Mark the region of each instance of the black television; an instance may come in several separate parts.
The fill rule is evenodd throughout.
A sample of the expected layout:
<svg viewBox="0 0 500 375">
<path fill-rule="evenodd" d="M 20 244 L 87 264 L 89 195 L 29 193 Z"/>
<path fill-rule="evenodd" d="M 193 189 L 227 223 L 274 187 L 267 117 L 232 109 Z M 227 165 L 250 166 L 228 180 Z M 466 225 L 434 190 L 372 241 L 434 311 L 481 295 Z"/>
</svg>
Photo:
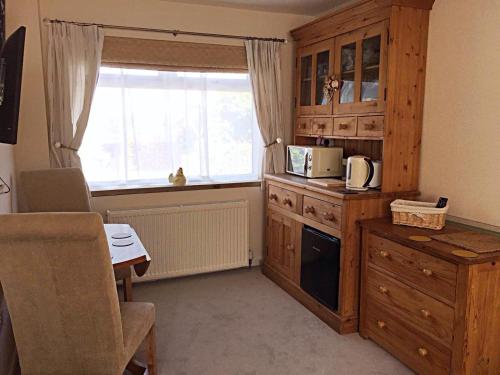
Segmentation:
<svg viewBox="0 0 500 375">
<path fill-rule="evenodd" d="M 0 56 L 0 143 L 17 144 L 17 136 L 21 89 L 24 51 L 26 28 L 22 26 L 16 31 L 6 40 L 1 49 Z"/>
</svg>

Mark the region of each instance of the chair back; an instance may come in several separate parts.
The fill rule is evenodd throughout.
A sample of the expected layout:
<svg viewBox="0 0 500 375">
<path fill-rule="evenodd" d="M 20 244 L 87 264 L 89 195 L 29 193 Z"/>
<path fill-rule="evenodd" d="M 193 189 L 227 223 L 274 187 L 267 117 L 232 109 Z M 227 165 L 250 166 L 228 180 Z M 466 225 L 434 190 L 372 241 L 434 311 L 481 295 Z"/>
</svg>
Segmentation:
<svg viewBox="0 0 500 375">
<path fill-rule="evenodd" d="M 0 215 L 0 281 L 11 317 L 14 334 L 23 374 L 82 374 L 118 374 L 123 371 L 124 349 L 120 310 L 108 245 L 101 216 L 96 213 L 33 213 Z"/>
<path fill-rule="evenodd" d="M 24 207 L 24 211 L 31 212 L 91 212 L 91 207 L 90 196 L 87 184 L 80 168 L 56 168 L 52 169 L 25 171 L 20 172 L 20 182 L 22 201 Z"/>
</svg>

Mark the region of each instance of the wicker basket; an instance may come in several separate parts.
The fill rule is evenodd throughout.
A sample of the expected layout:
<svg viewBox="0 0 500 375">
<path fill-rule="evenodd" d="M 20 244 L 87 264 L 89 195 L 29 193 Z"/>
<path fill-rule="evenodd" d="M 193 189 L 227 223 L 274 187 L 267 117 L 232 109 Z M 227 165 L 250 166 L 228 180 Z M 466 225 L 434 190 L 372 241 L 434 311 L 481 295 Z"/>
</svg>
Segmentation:
<svg viewBox="0 0 500 375">
<path fill-rule="evenodd" d="M 404 225 L 437 230 L 442 229 L 445 225 L 446 214 L 448 210 L 448 205 L 443 208 L 436 208 L 436 203 L 401 200 L 396 200 L 391 203 L 392 218 L 393 224 Z"/>
</svg>

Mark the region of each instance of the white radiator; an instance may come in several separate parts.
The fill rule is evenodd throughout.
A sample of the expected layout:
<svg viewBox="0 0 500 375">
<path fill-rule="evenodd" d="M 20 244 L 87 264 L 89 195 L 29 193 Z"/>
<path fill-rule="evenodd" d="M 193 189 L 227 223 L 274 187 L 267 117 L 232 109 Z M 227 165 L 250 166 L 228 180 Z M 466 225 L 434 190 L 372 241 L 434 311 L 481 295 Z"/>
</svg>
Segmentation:
<svg viewBox="0 0 500 375">
<path fill-rule="evenodd" d="M 248 265 L 249 249 L 249 216 L 248 201 L 229 202 L 175 206 L 158 208 L 127 210 L 111 210 L 107 212 L 108 223 L 126 223 L 131 225 L 136 231 L 152 259 L 148 272 L 136 281 L 141 281 L 189 275 L 243 267 Z"/>
</svg>

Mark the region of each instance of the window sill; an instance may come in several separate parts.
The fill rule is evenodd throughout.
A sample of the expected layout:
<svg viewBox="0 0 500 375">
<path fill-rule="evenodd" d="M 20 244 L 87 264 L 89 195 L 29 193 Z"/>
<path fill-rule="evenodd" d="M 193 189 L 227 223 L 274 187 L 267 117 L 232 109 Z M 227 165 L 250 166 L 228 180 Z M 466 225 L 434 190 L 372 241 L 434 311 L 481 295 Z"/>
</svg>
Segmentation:
<svg viewBox="0 0 500 375">
<path fill-rule="evenodd" d="M 148 187 L 142 186 L 133 187 L 115 188 L 92 190 L 91 193 L 92 197 L 116 196 L 121 195 L 144 194 L 185 191 L 206 190 L 224 189 L 235 188 L 256 187 L 261 186 L 261 181 L 250 181 L 246 182 L 235 182 L 213 183 L 214 182 L 206 183 L 198 183 L 188 184 L 184 186 L 162 185 L 164 186 L 152 186 Z"/>
</svg>

